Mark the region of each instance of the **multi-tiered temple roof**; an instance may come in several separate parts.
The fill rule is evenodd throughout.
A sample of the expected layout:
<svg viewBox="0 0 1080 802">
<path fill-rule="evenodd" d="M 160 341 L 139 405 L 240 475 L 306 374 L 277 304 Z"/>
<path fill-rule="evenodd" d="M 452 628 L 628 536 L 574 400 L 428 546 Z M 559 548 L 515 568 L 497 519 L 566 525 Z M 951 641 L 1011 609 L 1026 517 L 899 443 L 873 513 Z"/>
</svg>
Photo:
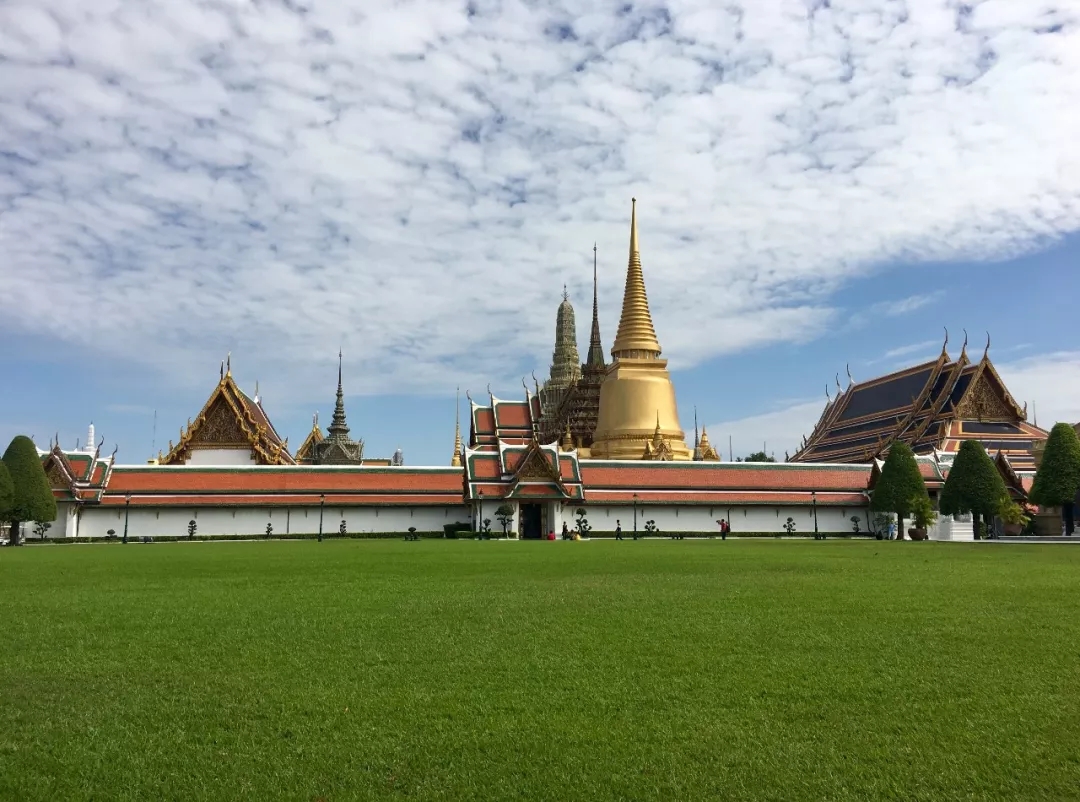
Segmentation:
<svg viewBox="0 0 1080 802">
<path fill-rule="evenodd" d="M 918 454 L 954 454 L 965 439 L 978 439 L 991 454 L 1002 453 L 1016 471 L 1034 471 L 1032 452 L 1036 442 L 1046 438 L 1046 432 L 1027 422 L 1027 410 L 1015 401 L 988 357 L 989 341 L 979 361 L 969 361 L 965 345 L 956 361 L 950 358 L 944 345 L 937 359 L 863 383 L 850 382 L 846 389 L 839 388 L 837 396 L 829 400 L 814 431 L 790 462 L 868 463 L 881 457 L 892 442 L 906 442 Z"/>
</svg>

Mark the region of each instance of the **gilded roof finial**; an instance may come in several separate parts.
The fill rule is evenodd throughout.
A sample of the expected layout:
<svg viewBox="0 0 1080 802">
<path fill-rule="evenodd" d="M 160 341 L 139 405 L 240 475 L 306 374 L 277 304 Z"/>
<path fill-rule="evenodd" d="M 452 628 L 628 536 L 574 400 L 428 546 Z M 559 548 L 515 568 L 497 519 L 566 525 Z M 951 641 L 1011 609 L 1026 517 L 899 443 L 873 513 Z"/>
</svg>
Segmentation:
<svg viewBox="0 0 1080 802">
<path fill-rule="evenodd" d="M 223 359 L 220 364 L 220 369 L 219 374 L 221 382 L 224 380 L 225 372 L 225 364 Z"/>
<path fill-rule="evenodd" d="M 839 379 L 838 372 L 835 377 L 837 389 L 838 389 L 838 393 L 842 393 L 843 392 Z"/>
<path fill-rule="evenodd" d="M 828 384 L 826 382 L 826 390 L 827 404 L 831 403 L 832 399 L 830 393 Z"/>
<path fill-rule="evenodd" d="M 455 401 L 455 434 L 454 451 L 451 462 L 451 467 L 461 467 L 461 463 L 462 443 L 460 435 L 460 388 L 457 387 Z"/>
<path fill-rule="evenodd" d="M 942 354 L 946 353 L 946 349 L 948 344 L 949 336 L 947 327 L 944 326 L 945 336 L 942 348 Z"/>
<path fill-rule="evenodd" d="M 662 352 L 657 338 L 649 309 L 639 251 L 636 217 L 636 197 L 632 201 L 632 212 L 629 257 L 622 311 L 618 329 L 611 353 L 615 358 L 658 358 Z"/>
<path fill-rule="evenodd" d="M 569 299 L 567 288 L 567 286 L 564 282 L 563 289 L 563 296 L 562 296 L 564 301 L 568 301 Z"/>
<path fill-rule="evenodd" d="M 987 331 L 987 339 L 985 349 L 984 348 L 983 360 L 986 360 L 988 357 L 988 353 L 990 346 L 990 335 Z"/>
<path fill-rule="evenodd" d="M 854 381 L 850 369 L 850 364 L 847 362 L 846 367 L 847 378 L 849 379 L 849 387 L 854 384 Z"/>
<path fill-rule="evenodd" d="M 227 352 L 226 367 L 226 376 L 231 376 L 231 351 Z"/>
<path fill-rule="evenodd" d="M 966 357 L 966 348 L 968 341 L 968 334 L 966 330 L 967 329 L 963 329 L 964 333 L 964 339 L 961 354 L 961 358 Z"/>
</svg>

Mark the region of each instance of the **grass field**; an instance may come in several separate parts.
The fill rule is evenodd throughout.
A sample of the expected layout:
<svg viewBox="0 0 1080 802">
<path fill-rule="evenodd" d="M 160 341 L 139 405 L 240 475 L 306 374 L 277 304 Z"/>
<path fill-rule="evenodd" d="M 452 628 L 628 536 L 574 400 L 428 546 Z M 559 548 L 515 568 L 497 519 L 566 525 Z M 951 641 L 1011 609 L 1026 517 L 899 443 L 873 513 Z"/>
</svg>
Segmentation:
<svg viewBox="0 0 1080 802">
<path fill-rule="evenodd" d="M 341 541 L 26 547 L 0 550 L 0 799 L 297 799 L 409 798 L 636 799 L 1076 799 L 1080 793 L 1080 547 L 881 542 L 747 542 L 710 540 L 570 543 Z"/>
</svg>

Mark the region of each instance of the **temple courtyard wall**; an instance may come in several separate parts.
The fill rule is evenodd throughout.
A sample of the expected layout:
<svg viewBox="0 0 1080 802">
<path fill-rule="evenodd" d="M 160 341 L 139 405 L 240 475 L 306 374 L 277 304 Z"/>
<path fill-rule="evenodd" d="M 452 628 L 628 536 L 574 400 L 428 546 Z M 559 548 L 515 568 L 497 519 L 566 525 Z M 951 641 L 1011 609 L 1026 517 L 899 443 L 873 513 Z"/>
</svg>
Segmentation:
<svg viewBox="0 0 1080 802">
<path fill-rule="evenodd" d="M 309 535 L 319 532 L 319 505 L 255 507 L 233 506 L 132 506 L 126 510 L 128 537 L 187 537 L 189 522 L 195 521 L 198 536 L 265 536 L 267 524 L 272 525 L 274 536 Z M 718 518 L 729 519 L 733 534 L 786 534 L 787 518 L 794 520 L 796 536 L 814 533 L 814 508 L 799 506 L 672 506 L 642 505 L 637 508 L 637 530 L 643 534 L 649 521 L 654 522 L 659 533 L 719 533 Z M 490 501 L 483 505 L 427 506 L 324 505 L 322 532 L 336 535 L 343 520 L 349 535 L 406 533 L 411 526 L 420 532 L 441 532 L 446 524 L 478 525 L 481 516 L 491 520 L 492 532 L 502 532 L 494 511 L 502 502 Z M 76 516 L 72 503 L 58 503 L 58 516 L 48 534 L 48 538 L 107 538 L 111 529 L 116 537 L 123 536 L 125 520 L 124 505 L 84 506 Z M 576 509 L 583 508 L 593 535 L 612 535 L 619 521 L 625 536 L 634 532 L 635 511 L 631 505 L 575 504 L 552 502 L 544 515 L 547 530 L 561 531 L 563 521 L 572 529 L 576 527 Z M 861 507 L 835 508 L 817 507 L 818 531 L 842 535 L 853 532 L 851 516 L 859 516 L 861 532 L 867 532 L 867 510 Z M 522 513 L 516 502 L 510 502 L 516 511 L 509 531 L 518 535 L 522 529 Z M 26 527 L 26 535 L 30 535 L 32 525 Z"/>
</svg>

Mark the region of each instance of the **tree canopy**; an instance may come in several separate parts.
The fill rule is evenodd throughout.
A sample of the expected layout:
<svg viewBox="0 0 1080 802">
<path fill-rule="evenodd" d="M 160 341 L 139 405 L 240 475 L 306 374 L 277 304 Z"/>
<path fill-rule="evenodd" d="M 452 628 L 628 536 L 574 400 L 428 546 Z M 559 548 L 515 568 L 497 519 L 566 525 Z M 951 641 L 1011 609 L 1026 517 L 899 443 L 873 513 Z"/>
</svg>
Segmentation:
<svg viewBox="0 0 1080 802">
<path fill-rule="evenodd" d="M 981 443 L 975 440 L 966 440 L 962 444 L 950 470 L 940 496 L 939 507 L 942 513 L 950 515 L 969 513 L 992 516 L 997 512 L 1001 499 L 1007 492 L 1003 479 Z"/>
<path fill-rule="evenodd" d="M 768 455 L 763 450 L 758 452 L 755 452 L 740 460 L 738 458 L 736 461 L 763 463 L 772 463 L 776 461 L 775 458 Z"/>
<path fill-rule="evenodd" d="M 896 442 L 891 445 L 880 476 L 874 489 L 870 505 L 874 511 L 895 513 L 901 519 L 910 516 L 917 502 L 924 498 L 929 501 L 928 494 L 914 454 L 910 447 L 902 442 Z"/>
<path fill-rule="evenodd" d="M 8 516 L 10 521 L 19 523 L 29 521 L 51 522 L 57 518 L 57 506 L 36 448 L 30 438 L 21 435 L 14 438 L 3 455 L 3 462 L 9 474 L 13 487 L 13 499 Z"/>
<path fill-rule="evenodd" d="M 1036 504 L 1048 507 L 1059 506 L 1072 501 L 1080 487 L 1080 441 L 1074 428 L 1066 423 L 1058 423 L 1052 429 L 1045 446 L 1044 454 L 1029 495 L 1029 499 Z"/>
<path fill-rule="evenodd" d="M 4 463 L 0 460 L 0 522 L 8 521 L 14 503 L 14 487 L 10 475 Z"/>
</svg>

